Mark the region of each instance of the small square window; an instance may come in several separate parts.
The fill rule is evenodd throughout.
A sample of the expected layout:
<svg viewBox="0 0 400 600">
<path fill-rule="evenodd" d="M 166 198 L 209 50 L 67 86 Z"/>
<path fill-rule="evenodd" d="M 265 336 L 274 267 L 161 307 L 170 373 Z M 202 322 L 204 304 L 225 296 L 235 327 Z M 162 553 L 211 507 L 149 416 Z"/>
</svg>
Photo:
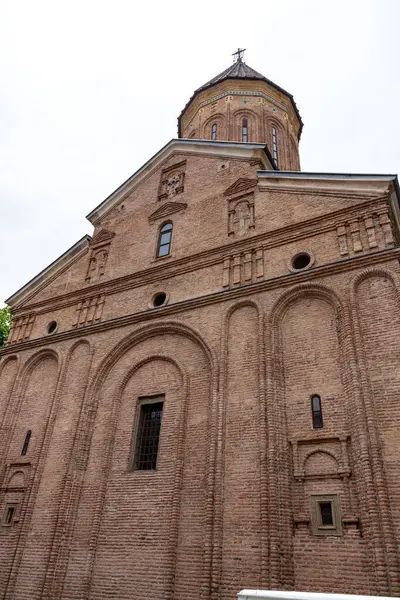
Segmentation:
<svg viewBox="0 0 400 600">
<path fill-rule="evenodd" d="M 158 451 L 161 428 L 164 396 L 156 396 L 158 397 L 146 398 L 141 399 L 138 408 L 138 417 L 136 427 L 136 432 L 132 465 L 132 470 L 155 470 L 157 465 Z"/>
<path fill-rule="evenodd" d="M 341 535 L 341 520 L 339 496 L 336 494 L 331 494 L 327 495 L 311 495 L 311 528 L 314 535 Z"/>
<path fill-rule="evenodd" d="M 2 525 L 5 526 L 12 526 L 16 517 L 18 505 L 17 503 L 7 503 L 4 510 L 2 518 Z"/>
</svg>

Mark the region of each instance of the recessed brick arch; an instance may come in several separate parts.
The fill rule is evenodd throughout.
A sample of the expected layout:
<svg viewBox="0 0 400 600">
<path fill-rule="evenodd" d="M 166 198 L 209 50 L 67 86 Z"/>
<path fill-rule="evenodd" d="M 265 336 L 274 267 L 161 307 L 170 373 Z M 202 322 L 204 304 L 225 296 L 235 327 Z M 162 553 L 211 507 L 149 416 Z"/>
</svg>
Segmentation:
<svg viewBox="0 0 400 600">
<path fill-rule="evenodd" d="M 179 424 L 176 440 L 179 456 L 174 462 L 174 491 L 169 509 L 170 515 L 166 521 L 171 530 L 170 554 L 168 559 L 169 569 L 165 574 L 165 584 L 170 595 L 174 593 L 174 585 L 179 585 L 183 578 L 190 576 L 190 566 L 186 565 L 186 571 L 181 568 L 185 536 L 177 538 L 178 526 L 182 527 L 183 516 L 179 514 L 181 502 L 187 502 L 187 482 L 188 472 L 184 470 L 183 465 L 197 460 L 197 457 L 208 456 L 206 462 L 201 459 L 201 471 L 195 476 L 196 485 L 207 482 L 198 493 L 199 515 L 205 510 L 204 517 L 209 525 L 198 530 L 194 539 L 204 539 L 196 551 L 205 563 L 203 584 L 207 590 L 210 584 L 210 571 L 212 562 L 213 510 L 215 467 L 215 447 L 217 407 L 217 380 L 218 370 L 215 358 L 208 345 L 194 329 L 180 323 L 164 322 L 145 326 L 130 334 L 113 348 L 102 362 L 90 385 L 86 401 L 91 408 L 85 429 L 87 440 L 83 446 L 91 450 L 87 457 L 87 473 L 97 472 L 97 454 L 102 456 L 102 475 L 97 487 L 98 502 L 96 507 L 90 507 L 93 511 L 91 532 L 87 542 L 94 553 L 103 520 L 102 516 L 106 501 L 107 483 L 113 472 L 110 467 L 116 441 L 120 437 L 115 434 L 118 422 L 120 399 L 125 396 L 128 386 L 136 386 L 134 394 L 146 395 L 146 386 L 137 383 L 157 364 L 179 371 L 182 382 L 179 387 L 187 399 L 174 405 L 181 411 L 174 422 Z M 95 590 L 97 581 L 94 561 L 88 567 L 89 571 L 87 575 L 82 574 L 81 586 L 86 594 L 92 584 Z M 196 405 L 203 416 L 197 428 L 197 436 L 189 435 L 190 418 L 186 419 L 185 413 L 192 414 Z M 71 580 L 67 571 L 65 589 L 76 585 L 76 580 Z M 191 355 L 197 356 L 190 369 L 182 363 L 192 360 Z M 187 454 L 186 444 L 190 442 L 193 446 L 191 453 Z M 81 498 L 85 502 L 85 484 Z M 164 485 L 169 485 L 170 478 L 166 477 Z M 198 444 L 207 446 L 196 451 Z M 164 351 L 154 353 L 157 346 Z M 79 535 L 77 528 L 71 536 Z M 171 345 L 174 338 L 174 351 Z M 103 416 L 105 409 L 107 417 Z"/>
<path fill-rule="evenodd" d="M 206 120 L 202 126 L 201 130 L 202 134 L 201 137 L 205 139 L 211 139 L 211 128 L 214 123 L 218 124 L 217 125 L 217 140 L 223 140 L 227 139 L 226 122 L 226 116 L 222 113 L 215 113 Z"/>
<path fill-rule="evenodd" d="M 248 142 L 258 142 L 260 138 L 260 115 L 255 111 L 249 108 L 243 108 L 235 111 L 232 115 L 232 122 L 231 129 L 232 139 L 237 139 L 238 141 L 242 141 L 242 121 L 244 118 L 248 118 Z"/>
</svg>

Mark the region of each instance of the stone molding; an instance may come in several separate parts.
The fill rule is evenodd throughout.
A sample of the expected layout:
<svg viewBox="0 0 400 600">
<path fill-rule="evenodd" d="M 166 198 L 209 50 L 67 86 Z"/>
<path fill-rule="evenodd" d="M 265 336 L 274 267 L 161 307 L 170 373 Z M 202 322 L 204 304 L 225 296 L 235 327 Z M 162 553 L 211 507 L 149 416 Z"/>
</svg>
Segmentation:
<svg viewBox="0 0 400 600">
<path fill-rule="evenodd" d="M 367 208 L 372 212 L 376 205 L 378 208 L 386 205 L 382 201 L 382 197 L 367 200 L 353 207 L 349 207 L 310 219 L 299 224 L 290 225 L 268 232 L 244 238 L 232 240 L 229 245 L 225 244 L 187 257 L 176 259 L 168 263 L 159 264 L 126 276 L 92 284 L 90 288 L 91 293 L 112 293 L 136 287 L 152 281 L 156 278 L 160 280 L 183 274 L 196 269 L 214 265 L 224 260 L 227 252 L 243 252 L 261 243 L 264 248 L 277 247 L 286 243 L 307 238 L 314 234 L 318 227 L 318 234 L 337 230 L 337 222 L 357 216 L 362 210 Z M 49 311 L 47 307 L 62 307 L 75 304 L 87 296 L 87 287 L 82 287 L 81 289 L 39 302 L 24 306 L 16 316 L 25 315 L 25 311 L 37 309 L 36 314 Z"/>
<path fill-rule="evenodd" d="M 56 333 L 51 336 L 52 342 L 59 341 L 87 334 L 108 330 L 138 322 L 144 322 L 164 316 L 175 314 L 188 310 L 220 302 L 224 302 L 228 299 L 239 298 L 252 294 L 271 289 L 291 287 L 296 283 L 304 285 L 311 285 L 314 280 L 319 280 L 323 277 L 386 262 L 392 259 L 398 259 L 400 255 L 400 248 L 394 248 L 347 259 L 292 274 L 283 274 L 277 277 L 211 293 L 197 298 L 193 298 L 174 304 L 159 307 L 156 311 L 147 309 L 130 315 L 126 315 L 97 323 L 83 326 L 77 330 L 72 329 L 64 332 Z M 49 344 L 49 339 L 48 336 L 29 340 L 11 346 L 5 346 L 1 354 L 5 356 L 25 349 L 38 346 L 45 346 Z"/>
</svg>

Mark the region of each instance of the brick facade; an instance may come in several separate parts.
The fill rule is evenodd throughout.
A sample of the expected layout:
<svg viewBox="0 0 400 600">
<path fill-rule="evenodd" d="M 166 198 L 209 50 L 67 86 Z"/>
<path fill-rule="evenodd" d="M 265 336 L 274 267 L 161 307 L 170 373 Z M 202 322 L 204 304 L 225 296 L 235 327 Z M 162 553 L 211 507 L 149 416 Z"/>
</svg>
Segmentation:
<svg viewBox="0 0 400 600">
<path fill-rule="evenodd" d="M 231 599 L 243 588 L 287 589 L 400 596 L 400 573 L 398 560 L 400 497 L 400 440 L 398 414 L 400 391 L 400 333 L 399 196 L 397 179 L 392 176 L 323 175 L 298 172 L 298 155 L 291 154 L 292 139 L 296 146 L 301 125 L 289 99 L 267 83 L 231 79 L 196 93 L 180 116 L 181 139 L 171 141 L 88 217 L 96 229 L 9 300 L 14 312 L 14 326 L 0 362 L 0 598 L 5 600 L 162 599 Z M 161 395 L 165 398 L 156 470 L 131 470 L 141 399 Z M 273 117 L 280 128 L 280 165 L 293 173 L 274 169 L 267 112 L 274 104 L 252 93 L 261 91 L 287 107 Z M 243 144 L 231 111 L 250 109 L 255 119 L 248 142 Z M 318 500 L 334 498 L 335 530 L 318 526 Z M 156 258 L 160 227 L 170 221 L 173 226 L 170 254 Z M 312 428 L 311 396 L 321 398 L 323 428 Z M 218 112 L 221 137 L 211 141 L 208 128 Z M 223 96 L 216 107 L 203 102 L 233 89 L 239 93 Z M 297 270 L 292 260 L 307 253 L 310 263 Z M 155 308 L 154 296 L 164 291 L 166 302 Z M 21 455 L 27 430 L 32 431 L 27 452 Z"/>
</svg>

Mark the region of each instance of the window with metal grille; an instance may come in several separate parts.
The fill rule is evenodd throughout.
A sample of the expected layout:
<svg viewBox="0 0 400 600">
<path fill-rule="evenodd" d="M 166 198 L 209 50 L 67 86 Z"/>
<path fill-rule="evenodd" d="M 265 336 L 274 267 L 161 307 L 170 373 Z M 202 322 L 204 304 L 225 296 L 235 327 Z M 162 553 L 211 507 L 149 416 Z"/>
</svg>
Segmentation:
<svg viewBox="0 0 400 600">
<path fill-rule="evenodd" d="M 136 442 L 133 468 L 136 470 L 156 470 L 161 425 L 163 408 L 163 401 L 160 401 L 162 397 L 148 401 L 143 401 L 140 406 L 140 410 Z"/>
<path fill-rule="evenodd" d="M 248 142 L 248 122 L 247 118 L 243 118 L 242 121 L 242 142 Z"/>
<path fill-rule="evenodd" d="M 157 252 L 157 257 L 161 257 L 166 256 L 170 254 L 171 241 L 172 235 L 172 231 L 173 227 L 171 222 L 169 222 L 164 224 L 160 227 L 159 234 Z"/>
<path fill-rule="evenodd" d="M 211 128 L 211 140 L 216 140 L 217 138 L 217 125 L 218 124 L 214 123 Z"/>
<path fill-rule="evenodd" d="M 314 430 L 318 428 L 323 428 L 322 408 L 321 403 L 321 398 L 317 395 L 313 395 L 311 398 L 312 420 Z"/>
<path fill-rule="evenodd" d="M 273 160 L 276 168 L 277 167 L 278 169 L 278 152 L 277 135 L 277 131 L 275 127 L 272 127 L 272 148 Z"/>
<path fill-rule="evenodd" d="M 27 453 L 30 440 L 32 432 L 30 431 L 32 430 L 28 430 L 26 434 L 23 446 L 21 452 L 21 456 L 25 456 Z"/>
</svg>

